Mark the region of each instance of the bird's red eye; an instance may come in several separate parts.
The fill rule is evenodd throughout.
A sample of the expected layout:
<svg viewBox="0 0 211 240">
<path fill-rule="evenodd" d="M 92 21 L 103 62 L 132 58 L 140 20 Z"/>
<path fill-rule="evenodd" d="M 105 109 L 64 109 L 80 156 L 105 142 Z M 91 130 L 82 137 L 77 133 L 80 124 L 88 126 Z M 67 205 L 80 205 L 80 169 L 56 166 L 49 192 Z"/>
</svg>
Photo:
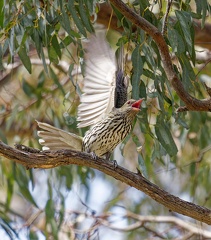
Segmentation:
<svg viewBox="0 0 211 240">
<path fill-rule="evenodd" d="M 130 104 L 132 102 L 128 101 L 127 103 Z"/>
</svg>

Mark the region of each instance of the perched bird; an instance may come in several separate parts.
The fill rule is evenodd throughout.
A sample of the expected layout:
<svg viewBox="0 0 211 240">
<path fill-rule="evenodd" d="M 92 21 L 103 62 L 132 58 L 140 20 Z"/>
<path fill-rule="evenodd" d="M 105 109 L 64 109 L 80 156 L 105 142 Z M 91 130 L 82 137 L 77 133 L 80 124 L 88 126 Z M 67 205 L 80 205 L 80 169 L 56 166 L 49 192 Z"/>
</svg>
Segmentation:
<svg viewBox="0 0 211 240">
<path fill-rule="evenodd" d="M 69 149 L 91 153 L 93 153 L 99 157 L 105 156 L 108 160 L 111 153 L 118 144 L 123 141 L 130 132 L 132 128 L 134 118 L 138 112 L 143 99 L 135 100 L 131 99 L 126 102 L 121 108 L 115 108 L 102 120 L 97 123 L 89 130 L 85 134 L 83 138 L 71 133 L 62 130 L 45 123 L 37 122 L 39 127 L 46 131 L 39 131 L 38 136 L 42 138 L 40 142 L 43 145 L 53 150 L 65 149 Z"/>
<path fill-rule="evenodd" d="M 137 101 L 132 99 L 127 101 L 128 78 L 124 75 L 123 64 L 124 66 L 123 55 L 123 46 L 119 48 L 119 53 L 116 60 L 115 54 L 105 40 L 105 32 L 99 32 L 94 35 L 92 35 L 87 43 L 85 57 L 85 75 L 83 93 L 80 99 L 80 104 L 78 108 L 78 127 L 93 126 L 85 134 L 83 138 L 74 134 L 59 129 L 45 123 L 38 122 L 39 127 L 46 131 L 39 131 L 40 143 L 51 150 L 68 149 L 93 153 L 97 156 L 101 157 L 104 156 L 108 159 L 115 147 L 124 140 L 132 128 L 134 118 L 139 111 L 140 106 L 143 99 Z"/>
<path fill-rule="evenodd" d="M 113 107 L 120 108 L 127 100 L 128 77 L 124 75 L 124 49 L 122 45 L 118 50 L 118 55 L 116 59 L 115 54 L 110 47 L 105 39 L 105 31 L 98 31 L 95 35 L 91 35 L 87 44 L 86 43 L 85 62 L 85 71 L 84 86 L 82 90 L 83 94 L 80 98 L 80 104 L 78 108 L 78 128 L 89 126 L 94 124 L 101 120 L 111 111 Z"/>
</svg>

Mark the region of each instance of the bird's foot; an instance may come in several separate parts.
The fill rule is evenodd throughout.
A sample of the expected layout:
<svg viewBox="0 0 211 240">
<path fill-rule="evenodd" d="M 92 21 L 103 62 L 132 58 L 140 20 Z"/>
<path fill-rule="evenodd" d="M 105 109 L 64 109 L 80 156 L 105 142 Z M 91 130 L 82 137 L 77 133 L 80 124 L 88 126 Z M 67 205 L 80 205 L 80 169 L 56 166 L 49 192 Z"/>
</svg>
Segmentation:
<svg viewBox="0 0 211 240">
<path fill-rule="evenodd" d="M 90 152 L 91 157 L 95 160 L 97 160 L 98 157 L 97 156 L 95 153 L 96 152 Z"/>
<path fill-rule="evenodd" d="M 118 166 L 117 161 L 115 160 L 111 160 L 111 161 L 113 164 L 115 170 Z"/>
</svg>

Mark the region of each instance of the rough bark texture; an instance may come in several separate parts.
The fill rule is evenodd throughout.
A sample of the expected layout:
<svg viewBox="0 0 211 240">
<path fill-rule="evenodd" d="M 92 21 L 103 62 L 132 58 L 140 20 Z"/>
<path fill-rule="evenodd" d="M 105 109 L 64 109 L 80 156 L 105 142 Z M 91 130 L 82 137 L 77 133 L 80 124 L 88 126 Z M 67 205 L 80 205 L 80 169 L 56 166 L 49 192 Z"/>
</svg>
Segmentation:
<svg viewBox="0 0 211 240">
<path fill-rule="evenodd" d="M 140 174 L 142 173 L 134 173 L 129 171 L 125 169 L 120 166 L 114 166 L 113 163 L 100 158 L 96 159 L 96 160 L 92 158 L 90 154 L 74 151 L 69 150 L 49 151 L 41 151 L 26 147 L 18 146 L 18 149 L 13 148 L 1 142 L 0 143 L 0 155 L 10 160 L 12 160 L 28 168 L 39 168 L 44 169 L 53 168 L 59 166 L 74 164 L 76 165 L 90 167 L 98 170 L 122 182 L 143 192 L 149 196 L 157 202 L 163 205 L 170 210 L 190 217 L 202 222 L 206 223 L 211 225 L 211 210 L 208 209 L 183 200 L 161 189 L 157 186 L 149 181 Z"/>
</svg>

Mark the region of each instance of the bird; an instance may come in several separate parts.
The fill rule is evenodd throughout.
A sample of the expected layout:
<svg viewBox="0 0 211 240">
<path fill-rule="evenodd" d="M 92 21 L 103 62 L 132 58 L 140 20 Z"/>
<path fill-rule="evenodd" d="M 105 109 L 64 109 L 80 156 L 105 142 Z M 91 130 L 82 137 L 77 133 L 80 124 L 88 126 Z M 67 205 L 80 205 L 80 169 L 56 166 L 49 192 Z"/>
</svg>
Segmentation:
<svg viewBox="0 0 211 240">
<path fill-rule="evenodd" d="M 124 49 L 122 45 L 120 47 L 116 58 L 114 53 L 105 39 L 105 31 L 100 31 L 91 36 L 86 46 L 85 59 L 85 74 L 83 92 L 80 98 L 80 104 L 78 108 L 78 126 L 79 128 L 91 126 L 90 130 L 87 131 L 83 137 L 77 135 L 57 128 L 45 123 L 37 122 L 42 131 L 38 131 L 38 135 L 41 139 L 39 140 L 40 144 L 52 150 L 68 149 L 90 153 L 94 156 L 109 158 L 111 154 L 117 145 L 124 140 L 131 130 L 133 125 L 133 121 L 140 108 L 143 99 L 135 100 L 131 99 L 127 101 L 127 92 L 129 80 L 127 76 L 124 73 Z"/>
<path fill-rule="evenodd" d="M 113 108 L 111 112 L 103 119 L 98 122 L 85 133 L 84 137 L 79 136 L 75 134 L 65 131 L 55 127 L 48 124 L 37 121 L 38 126 L 43 130 L 38 131 L 38 136 L 41 137 L 39 142 L 46 147 L 50 148 L 51 150 L 68 149 L 90 153 L 97 157 L 103 157 L 109 159 L 110 155 L 117 145 L 125 139 L 132 129 L 135 117 L 140 110 L 140 107 L 144 98 L 137 100 L 129 99 L 122 107 L 118 108 Z"/>
<path fill-rule="evenodd" d="M 78 123 L 77 127 L 81 128 L 84 127 L 91 126 L 104 118 L 111 111 L 113 107 L 118 108 L 122 107 L 127 100 L 127 92 L 129 81 L 128 76 L 124 74 L 124 49 L 123 44 L 120 44 L 118 51 L 117 57 L 115 57 L 115 52 L 111 48 L 108 43 L 105 39 L 105 32 L 102 30 L 91 35 L 87 44 L 86 43 L 85 60 L 85 72 L 84 85 L 82 91 L 83 93 L 80 97 L 80 103 L 78 107 L 77 119 Z"/>
</svg>

